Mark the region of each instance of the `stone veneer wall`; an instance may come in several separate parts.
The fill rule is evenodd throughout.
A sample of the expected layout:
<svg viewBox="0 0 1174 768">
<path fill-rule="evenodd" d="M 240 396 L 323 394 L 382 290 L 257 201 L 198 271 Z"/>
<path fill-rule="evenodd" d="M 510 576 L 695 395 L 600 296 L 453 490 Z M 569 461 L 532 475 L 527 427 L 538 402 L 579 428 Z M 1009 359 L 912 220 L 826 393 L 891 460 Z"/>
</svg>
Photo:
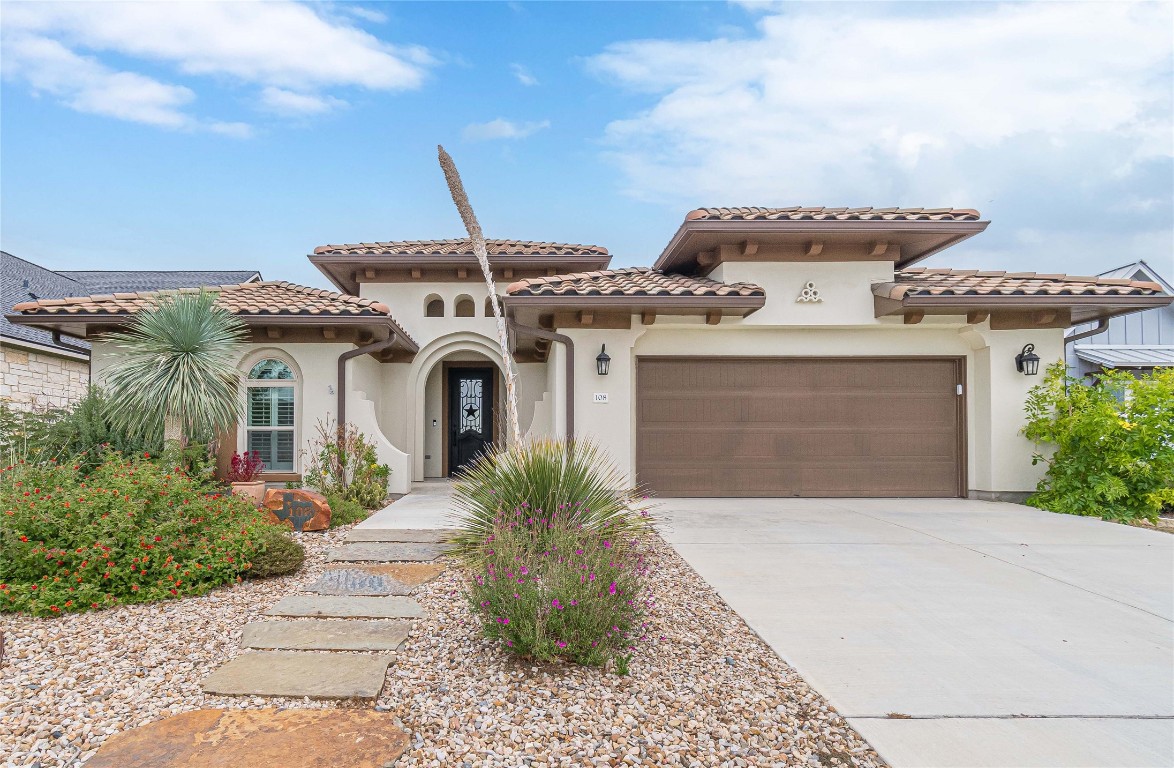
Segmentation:
<svg viewBox="0 0 1174 768">
<path fill-rule="evenodd" d="M 0 399 L 13 408 L 20 410 L 67 406 L 80 400 L 86 393 L 90 381 L 89 361 L 57 356 L 39 352 L 34 352 L 5 345 L 0 348 Z"/>
</svg>

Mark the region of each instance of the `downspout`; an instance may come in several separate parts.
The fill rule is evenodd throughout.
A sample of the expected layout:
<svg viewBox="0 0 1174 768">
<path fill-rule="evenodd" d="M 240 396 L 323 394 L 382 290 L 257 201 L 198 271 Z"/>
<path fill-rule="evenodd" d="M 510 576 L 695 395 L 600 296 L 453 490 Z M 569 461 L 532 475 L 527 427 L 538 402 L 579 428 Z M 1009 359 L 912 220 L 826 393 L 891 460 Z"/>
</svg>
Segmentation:
<svg viewBox="0 0 1174 768">
<path fill-rule="evenodd" d="M 91 354 L 91 350 L 83 347 L 76 346 L 62 340 L 61 335 L 61 331 L 55 329 L 52 333 L 52 338 L 53 344 L 65 350 L 85 355 L 88 359 Z"/>
<path fill-rule="evenodd" d="M 1065 346 L 1070 343 L 1089 337 L 1102 333 L 1107 329 L 1109 322 L 1109 318 L 1103 317 L 1098 319 L 1096 326 L 1089 330 L 1069 336 L 1065 336 Z"/>
<path fill-rule="evenodd" d="M 348 360 L 366 354 L 378 352 L 391 347 L 397 339 L 396 333 L 392 331 L 386 340 L 376 342 L 343 352 L 339 357 L 337 363 L 337 424 L 341 435 L 346 423 L 346 364 Z"/>
<path fill-rule="evenodd" d="M 513 334 L 548 340 L 563 344 L 566 352 L 566 429 L 568 442 L 574 439 L 574 342 L 570 337 L 555 332 L 519 324 L 514 318 L 507 318 L 507 325 Z"/>
</svg>

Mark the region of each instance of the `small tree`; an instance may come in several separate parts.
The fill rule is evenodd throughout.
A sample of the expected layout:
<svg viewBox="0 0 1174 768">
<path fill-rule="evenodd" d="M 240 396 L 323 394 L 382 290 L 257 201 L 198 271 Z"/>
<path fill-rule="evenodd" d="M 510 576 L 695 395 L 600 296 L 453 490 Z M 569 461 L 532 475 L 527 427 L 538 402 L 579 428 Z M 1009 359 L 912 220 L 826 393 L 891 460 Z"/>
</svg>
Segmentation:
<svg viewBox="0 0 1174 768">
<path fill-rule="evenodd" d="M 239 346 L 247 337 L 247 330 L 240 320 L 216 304 L 217 292 L 203 291 L 197 294 L 162 295 L 153 306 L 138 313 L 125 331 L 108 334 L 104 339 L 114 344 L 120 353 L 104 374 L 111 403 L 110 419 L 129 433 L 153 436 L 163 435 L 165 450 L 175 450 L 195 435 L 218 434 L 234 425 L 242 409 L 239 393 L 240 375 L 236 367 Z"/>
<path fill-rule="evenodd" d="M 1037 454 L 1032 463 L 1045 462 L 1048 470 L 1027 503 L 1047 510 L 1126 521 L 1140 518 L 1155 519 L 1164 505 L 1174 505 L 1174 369 L 1157 369 L 1151 374 L 1137 378 L 1125 371 L 1106 371 L 1094 387 L 1067 376 L 1063 361 L 1050 366 L 1043 381 L 1031 390 L 1026 405 L 1028 421 L 1023 434 L 1038 443 L 1055 446 L 1054 452 Z"/>
</svg>

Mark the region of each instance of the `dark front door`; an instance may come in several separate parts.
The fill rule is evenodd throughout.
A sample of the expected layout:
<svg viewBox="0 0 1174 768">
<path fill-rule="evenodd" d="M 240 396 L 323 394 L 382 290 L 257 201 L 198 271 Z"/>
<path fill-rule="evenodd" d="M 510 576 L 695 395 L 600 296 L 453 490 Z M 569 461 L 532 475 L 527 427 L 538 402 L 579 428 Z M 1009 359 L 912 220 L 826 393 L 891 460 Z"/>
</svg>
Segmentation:
<svg viewBox="0 0 1174 768">
<path fill-rule="evenodd" d="M 493 438 L 494 417 L 493 410 L 493 369 L 481 368 L 449 368 L 448 375 L 448 470 L 451 476 L 471 462 L 491 445 Z"/>
</svg>

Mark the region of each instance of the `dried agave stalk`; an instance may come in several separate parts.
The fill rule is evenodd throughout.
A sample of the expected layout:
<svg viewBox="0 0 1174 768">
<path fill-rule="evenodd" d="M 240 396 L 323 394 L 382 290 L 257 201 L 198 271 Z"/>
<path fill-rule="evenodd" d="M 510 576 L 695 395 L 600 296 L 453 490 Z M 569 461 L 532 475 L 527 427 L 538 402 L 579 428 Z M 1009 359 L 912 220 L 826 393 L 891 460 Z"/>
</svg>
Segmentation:
<svg viewBox="0 0 1174 768">
<path fill-rule="evenodd" d="M 515 363 L 509 347 L 509 339 L 500 302 L 497 293 L 482 231 L 470 204 L 454 162 L 443 146 L 438 145 L 439 161 L 454 202 L 471 239 L 474 253 L 481 267 L 485 279 L 497 326 L 498 339 L 505 368 L 506 407 L 512 443 L 517 444 L 521 438 L 517 407 Z"/>
</svg>

